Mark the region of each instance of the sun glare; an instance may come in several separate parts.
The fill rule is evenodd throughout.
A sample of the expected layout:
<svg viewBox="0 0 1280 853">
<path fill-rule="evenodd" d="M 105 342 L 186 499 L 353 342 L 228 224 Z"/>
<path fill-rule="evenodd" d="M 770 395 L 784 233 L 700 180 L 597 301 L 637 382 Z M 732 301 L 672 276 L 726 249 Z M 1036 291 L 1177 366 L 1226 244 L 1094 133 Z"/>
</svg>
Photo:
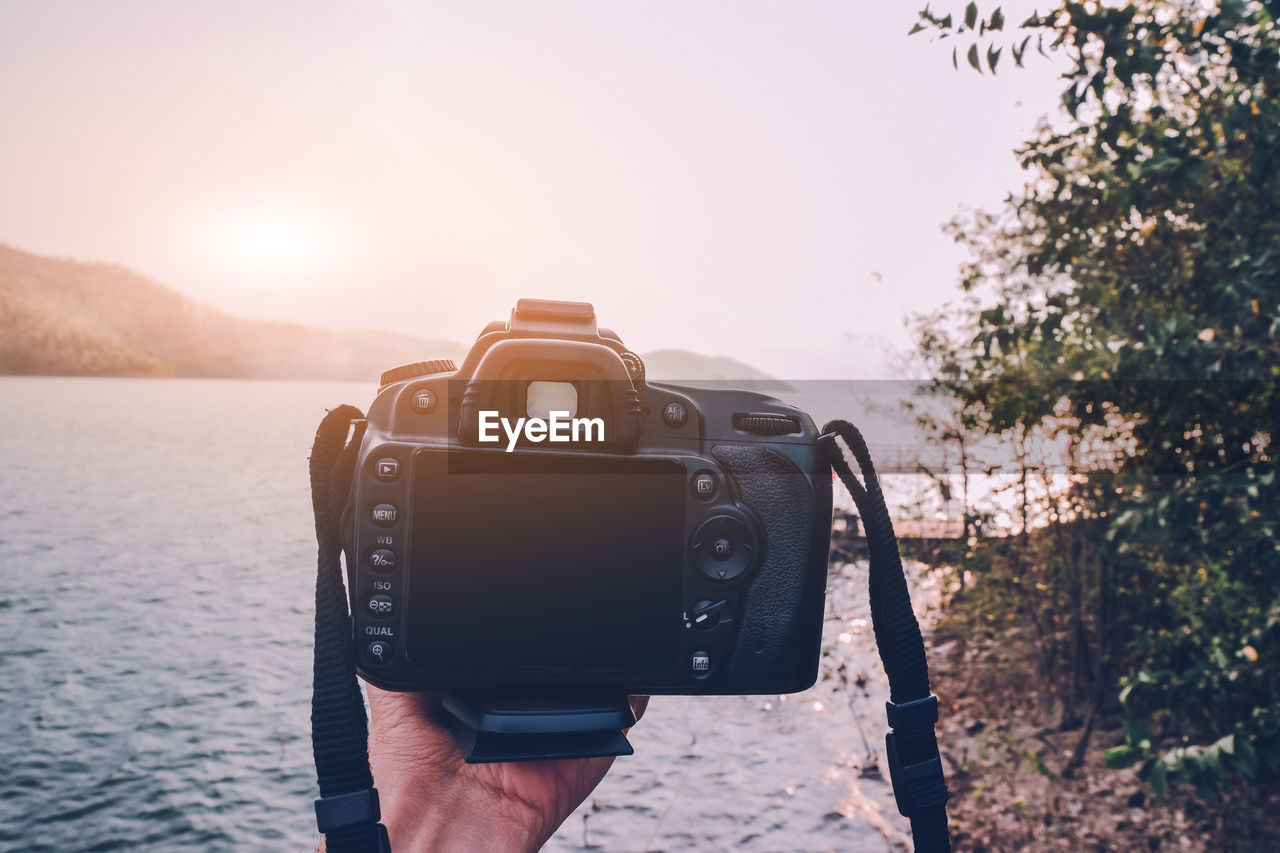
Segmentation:
<svg viewBox="0 0 1280 853">
<path fill-rule="evenodd" d="M 314 272 L 332 262 L 335 246 L 334 237 L 323 224 L 303 215 L 280 212 L 244 212 L 222 217 L 208 227 L 205 233 L 207 249 L 229 272 L 257 278 L 285 279 Z"/>
</svg>

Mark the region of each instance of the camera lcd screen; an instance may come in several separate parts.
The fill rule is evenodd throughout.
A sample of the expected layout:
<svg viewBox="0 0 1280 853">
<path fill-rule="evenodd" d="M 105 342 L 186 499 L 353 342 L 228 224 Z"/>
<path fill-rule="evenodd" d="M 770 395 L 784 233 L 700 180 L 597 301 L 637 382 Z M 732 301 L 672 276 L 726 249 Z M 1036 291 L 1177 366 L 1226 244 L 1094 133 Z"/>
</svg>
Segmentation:
<svg viewBox="0 0 1280 853">
<path fill-rule="evenodd" d="M 412 550 L 408 589 L 408 657 L 415 665 L 525 672 L 561 673 L 662 670 L 674 665 L 679 654 L 686 476 L 683 466 L 675 460 L 495 452 L 423 451 L 416 453 L 414 464 Z"/>
</svg>

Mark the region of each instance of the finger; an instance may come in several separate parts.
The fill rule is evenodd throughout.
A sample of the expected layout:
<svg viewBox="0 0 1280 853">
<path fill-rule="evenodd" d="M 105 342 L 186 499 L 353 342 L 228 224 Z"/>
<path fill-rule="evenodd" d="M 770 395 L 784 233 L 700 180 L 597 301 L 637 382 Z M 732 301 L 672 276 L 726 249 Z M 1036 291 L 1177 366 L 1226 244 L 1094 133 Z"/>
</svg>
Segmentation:
<svg viewBox="0 0 1280 853">
<path fill-rule="evenodd" d="M 634 695 L 629 697 L 629 700 L 633 714 L 637 722 L 642 718 L 647 708 L 650 698 L 648 695 Z"/>
<path fill-rule="evenodd" d="M 384 690 L 366 683 L 372 722 L 376 725 L 395 726 L 407 724 L 440 723 L 442 694 L 427 692 L 400 692 Z"/>
</svg>

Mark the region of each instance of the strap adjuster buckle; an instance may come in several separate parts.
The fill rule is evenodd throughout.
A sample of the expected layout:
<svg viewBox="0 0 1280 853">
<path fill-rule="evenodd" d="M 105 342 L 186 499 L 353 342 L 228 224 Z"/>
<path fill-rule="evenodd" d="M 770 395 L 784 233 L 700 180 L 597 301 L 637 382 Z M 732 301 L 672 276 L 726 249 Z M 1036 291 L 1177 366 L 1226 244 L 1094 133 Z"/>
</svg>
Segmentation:
<svg viewBox="0 0 1280 853">
<path fill-rule="evenodd" d="M 911 817 L 926 809 L 943 805 L 950 799 L 933 725 L 938 719 L 938 698 L 932 694 L 926 698 L 898 704 L 886 702 L 888 720 L 893 730 L 885 736 L 891 783 L 899 813 L 906 817 Z"/>
<path fill-rule="evenodd" d="M 333 830 L 364 823 L 377 824 L 381 816 L 377 788 L 371 788 L 320 798 L 314 802 L 318 828 L 321 833 L 327 833 Z"/>
</svg>

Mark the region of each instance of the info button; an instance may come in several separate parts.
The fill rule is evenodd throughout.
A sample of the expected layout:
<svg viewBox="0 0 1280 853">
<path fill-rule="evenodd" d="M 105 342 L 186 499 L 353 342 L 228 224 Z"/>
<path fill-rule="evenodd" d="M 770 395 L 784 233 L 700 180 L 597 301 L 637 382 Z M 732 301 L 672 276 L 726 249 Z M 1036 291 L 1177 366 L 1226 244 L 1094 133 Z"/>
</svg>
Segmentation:
<svg viewBox="0 0 1280 853">
<path fill-rule="evenodd" d="M 691 656 L 690 663 L 691 674 L 696 678 L 704 678 L 711 673 L 711 657 L 706 651 L 697 651 Z"/>
</svg>

